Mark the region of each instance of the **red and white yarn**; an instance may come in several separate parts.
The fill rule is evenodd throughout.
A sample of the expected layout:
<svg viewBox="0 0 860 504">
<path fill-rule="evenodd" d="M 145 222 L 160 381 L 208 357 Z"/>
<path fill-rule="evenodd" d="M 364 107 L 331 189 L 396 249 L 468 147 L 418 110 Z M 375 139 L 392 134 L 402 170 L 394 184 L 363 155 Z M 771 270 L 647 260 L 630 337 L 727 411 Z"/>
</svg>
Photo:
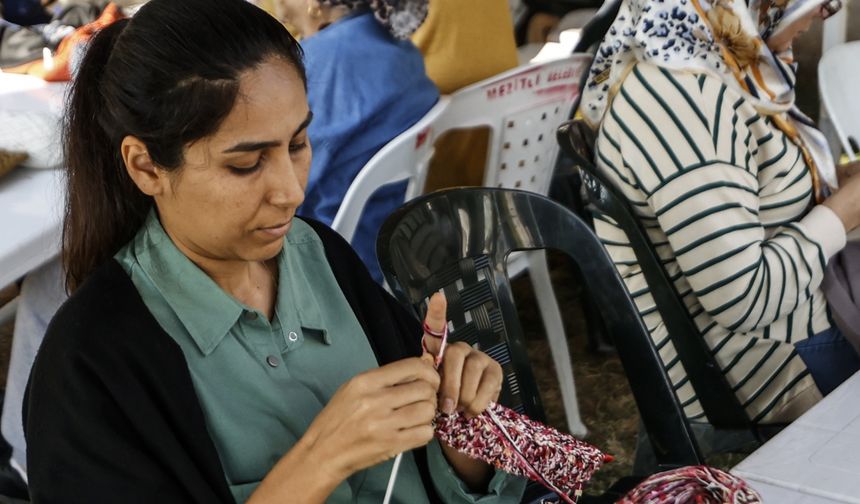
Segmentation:
<svg viewBox="0 0 860 504">
<path fill-rule="evenodd" d="M 638 485 L 615 504 L 762 504 L 761 496 L 741 479 L 724 471 L 709 466 L 689 466 L 653 475 Z"/>
<path fill-rule="evenodd" d="M 438 411 L 435 420 L 435 434 L 438 439 L 470 457 L 486 462 L 507 473 L 527 477 L 542 484 L 556 493 L 566 503 L 575 504 L 585 484 L 601 466 L 613 459 L 594 446 L 532 420 L 527 417 L 496 403 L 492 403 L 482 414 L 469 419 L 459 412 L 449 415 Z M 651 476 L 615 504 L 761 504 L 761 497 L 741 479 L 715 468 L 704 466 L 689 466 Z M 440 366 L 447 343 L 448 329 L 446 325 L 441 332 L 434 331 L 424 322 L 425 335 L 442 339 L 440 349 L 435 358 L 436 368 Z M 423 349 L 428 350 L 422 338 Z"/>
<path fill-rule="evenodd" d="M 483 414 L 470 419 L 459 413 L 449 415 L 438 413 L 436 419 L 436 437 L 466 455 L 486 462 L 507 473 L 527 477 L 542 484 L 559 495 L 566 503 L 575 503 L 584 485 L 603 464 L 613 459 L 593 446 L 555 429 L 534 421 L 523 415 L 493 402 Z"/>
<path fill-rule="evenodd" d="M 507 473 L 527 477 L 544 485 L 557 494 L 568 503 L 575 503 L 582 490 L 584 484 L 603 463 L 612 459 L 593 446 L 552 428 L 531 420 L 527 417 L 496 403 L 491 403 L 486 411 L 470 420 L 460 412 L 449 415 L 438 411 L 435 421 L 435 433 L 437 438 L 470 457 L 486 462 Z M 425 321 L 422 345 L 427 352 L 428 348 L 424 339 L 427 335 L 441 339 L 440 349 L 435 358 L 435 364 L 437 368 L 441 365 L 447 343 L 448 329 L 446 325 L 441 332 L 432 330 Z"/>
</svg>

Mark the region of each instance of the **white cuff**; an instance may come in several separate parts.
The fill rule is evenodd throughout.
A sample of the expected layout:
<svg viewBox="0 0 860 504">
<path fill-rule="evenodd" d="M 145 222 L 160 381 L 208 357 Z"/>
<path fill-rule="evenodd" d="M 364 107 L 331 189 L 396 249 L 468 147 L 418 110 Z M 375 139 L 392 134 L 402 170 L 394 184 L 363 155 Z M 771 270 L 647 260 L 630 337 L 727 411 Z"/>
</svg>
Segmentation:
<svg viewBox="0 0 860 504">
<path fill-rule="evenodd" d="M 821 205 L 816 205 L 800 222 L 809 238 L 820 244 L 827 260 L 828 260 L 845 247 L 847 241 L 845 228 L 840 218 L 828 207 Z"/>
</svg>

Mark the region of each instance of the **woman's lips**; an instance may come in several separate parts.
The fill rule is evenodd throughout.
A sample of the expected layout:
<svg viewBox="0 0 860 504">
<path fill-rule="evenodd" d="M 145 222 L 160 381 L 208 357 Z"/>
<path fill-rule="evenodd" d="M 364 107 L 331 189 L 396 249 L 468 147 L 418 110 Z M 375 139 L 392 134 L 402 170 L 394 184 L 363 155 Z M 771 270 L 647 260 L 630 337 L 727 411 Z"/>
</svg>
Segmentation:
<svg viewBox="0 0 860 504">
<path fill-rule="evenodd" d="M 268 236 L 279 238 L 285 236 L 289 230 L 291 224 L 291 220 L 285 223 L 270 227 L 261 228 L 257 229 Z"/>
</svg>

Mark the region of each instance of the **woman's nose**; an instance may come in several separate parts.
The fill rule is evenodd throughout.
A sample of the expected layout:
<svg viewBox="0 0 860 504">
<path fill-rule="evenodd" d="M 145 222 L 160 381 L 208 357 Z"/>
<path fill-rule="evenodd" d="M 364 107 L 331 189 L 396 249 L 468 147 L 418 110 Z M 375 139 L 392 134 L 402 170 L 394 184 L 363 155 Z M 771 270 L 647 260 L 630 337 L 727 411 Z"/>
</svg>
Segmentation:
<svg viewBox="0 0 860 504">
<path fill-rule="evenodd" d="M 279 162 L 278 168 L 270 171 L 268 183 L 269 183 L 268 199 L 270 204 L 281 207 L 295 208 L 301 205 L 304 199 L 304 189 L 299 178 L 296 165 L 288 155 L 284 160 Z"/>
</svg>

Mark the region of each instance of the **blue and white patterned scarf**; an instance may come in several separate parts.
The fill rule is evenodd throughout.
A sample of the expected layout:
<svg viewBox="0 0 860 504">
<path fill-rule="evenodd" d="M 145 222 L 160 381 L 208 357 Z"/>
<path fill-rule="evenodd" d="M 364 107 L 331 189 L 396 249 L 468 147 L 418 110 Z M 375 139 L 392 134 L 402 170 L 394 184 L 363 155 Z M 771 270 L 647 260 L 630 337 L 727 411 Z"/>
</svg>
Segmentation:
<svg viewBox="0 0 860 504">
<path fill-rule="evenodd" d="M 835 172 L 831 155 L 825 139 L 795 106 L 795 65 L 790 51 L 775 55 L 764 41 L 825 2 L 821 0 L 624 0 L 615 20 L 597 51 L 583 95 L 580 109 L 586 120 L 596 128 L 601 122 L 613 93 L 635 62 L 648 62 L 670 70 L 687 70 L 707 73 L 718 78 L 753 104 L 760 113 L 767 115 L 784 115 L 797 132 L 827 182 L 835 188 Z"/>
</svg>

